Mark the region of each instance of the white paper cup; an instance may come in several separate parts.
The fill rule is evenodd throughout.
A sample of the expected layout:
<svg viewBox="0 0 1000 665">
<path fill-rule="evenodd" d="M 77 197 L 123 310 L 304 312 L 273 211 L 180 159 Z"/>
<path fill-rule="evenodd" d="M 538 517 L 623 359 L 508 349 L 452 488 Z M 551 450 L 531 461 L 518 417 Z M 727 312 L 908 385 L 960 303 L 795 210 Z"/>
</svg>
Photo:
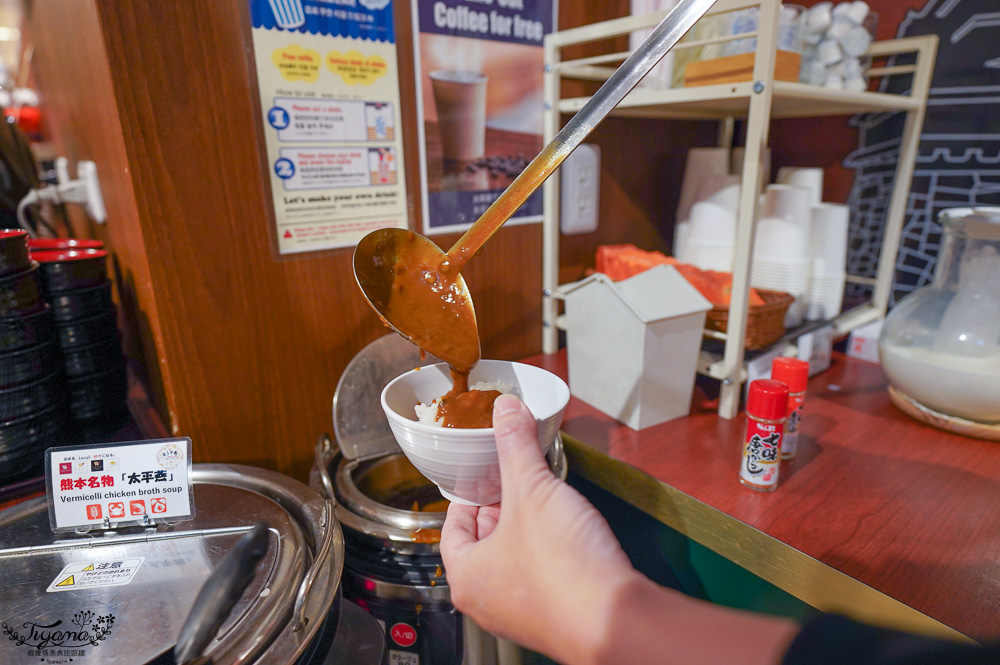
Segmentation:
<svg viewBox="0 0 1000 665">
<path fill-rule="evenodd" d="M 711 175 L 728 174 L 729 164 L 729 148 L 693 148 L 689 150 L 681 185 L 681 189 L 676 216 L 676 220 L 681 221 L 689 220 L 690 209 L 697 200 L 700 184 L 703 177 Z"/>
<path fill-rule="evenodd" d="M 815 274 L 811 276 L 805 316 L 806 320 L 821 320 L 830 319 L 838 315 L 842 308 L 844 294 L 847 276 L 843 273 L 837 274 Z"/>
<path fill-rule="evenodd" d="M 760 288 L 783 291 L 799 296 L 807 294 L 810 278 L 810 261 L 806 259 L 780 261 L 755 256 L 751 271 L 751 285 Z"/>
<path fill-rule="evenodd" d="M 688 242 L 696 241 L 701 243 L 731 245 L 735 242 L 736 226 L 735 214 L 725 207 L 711 201 L 701 201 L 692 206 L 690 218 L 690 228 Z"/>
<path fill-rule="evenodd" d="M 847 11 L 846 14 L 851 20 L 858 24 L 863 24 L 870 12 L 870 6 L 863 0 L 855 0 Z"/>
<path fill-rule="evenodd" d="M 790 304 L 785 314 L 784 321 L 786 328 L 791 328 L 799 325 L 802 323 L 807 307 L 807 305 L 801 296 Z"/>
<path fill-rule="evenodd" d="M 686 244 L 684 261 L 703 270 L 711 270 L 731 273 L 735 248 L 734 244 L 723 245 L 717 244 L 700 244 L 697 240 L 689 239 Z"/>
<path fill-rule="evenodd" d="M 817 49 L 817 56 L 820 62 L 826 65 L 831 65 L 837 62 L 843 57 L 843 53 L 839 43 L 835 38 L 826 38 L 819 42 Z"/>
<path fill-rule="evenodd" d="M 821 203 L 812 207 L 812 227 L 810 231 L 810 256 L 813 261 L 813 273 L 832 274 L 839 274 L 845 271 L 849 229 L 849 207 L 841 204 Z"/>
<path fill-rule="evenodd" d="M 824 172 L 822 168 L 814 167 L 780 167 L 776 179 L 778 184 L 790 185 L 804 188 L 810 191 L 810 205 L 816 205 L 822 201 L 824 182 Z"/>
<path fill-rule="evenodd" d="M 725 174 L 712 174 L 701 179 L 697 198 L 698 202 L 709 202 L 723 207 L 735 218 L 739 210 L 740 187 L 740 176 Z"/>
<path fill-rule="evenodd" d="M 794 260 L 809 260 L 809 236 L 807 231 L 801 226 L 780 218 L 772 217 L 767 217 L 758 221 L 755 238 L 754 251 L 755 258 L 766 258 Z"/>
<path fill-rule="evenodd" d="M 811 211 L 813 192 L 808 188 L 785 184 L 772 184 L 765 188 L 764 199 L 760 217 L 778 218 L 802 228 L 807 234 L 811 224 Z"/>
<path fill-rule="evenodd" d="M 845 87 L 845 82 L 842 76 L 828 73 L 823 83 L 823 87 L 839 90 L 843 90 Z"/>
<path fill-rule="evenodd" d="M 809 8 L 806 15 L 806 23 L 809 28 L 816 32 L 821 33 L 825 31 L 830 25 L 832 18 L 832 2 L 828 1 L 823 1 Z"/>
</svg>

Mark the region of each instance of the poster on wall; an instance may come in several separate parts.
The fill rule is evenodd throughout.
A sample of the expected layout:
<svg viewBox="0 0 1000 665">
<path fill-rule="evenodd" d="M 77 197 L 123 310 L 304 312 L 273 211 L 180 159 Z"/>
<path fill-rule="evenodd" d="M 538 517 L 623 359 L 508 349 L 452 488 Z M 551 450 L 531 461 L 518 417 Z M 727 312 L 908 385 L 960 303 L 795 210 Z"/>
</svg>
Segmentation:
<svg viewBox="0 0 1000 665">
<path fill-rule="evenodd" d="M 555 0 L 413 0 L 415 62 L 424 234 L 467 230 L 542 148 L 543 92 L 543 38 L 555 25 Z M 542 198 L 539 190 L 506 223 L 541 222 Z"/>
<path fill-rule="evenodd" d="M 1000 62 L 997 45 L 1000 34 L 996 0 L 913 0 L 912 7 L 880 0 L 871 4 L 898 39 L 935 33 L 940 39 L 896 263 L 891 306 L 905 295 L 932 282 L 944 231 L 937 219 L 941 211 L 951 207 L 1000 206 L 1000 114 L 995 113 L 1000 96 Z M 852 218 L 847 273 L 871 278 L 876 276 L 894 172 L 885 165 L 898 162 L 904 116 L 899 112 L 856 115 L 851 121 L 858 131 L 859 147 L 848 156 L 843 165 L 856 173 L 848 199 Z M 901 94 L 911 85 L 907 76 L 884 78 L 879 91 Z M 859 284 L 848 285 L 848 296 L 868 297 L 870 287 Z M 907 64 L 906 56 L 893 56 L 886 65 Z"/>
<path fill-rule="evenodd" d="M 288 254 L 352 246 L 372 230 L 385 227 L 406 228 L 406 199 L 397 59 L 391 0 L 355 0 L 332 3 L 325 0 L 250 0 L 253 42 L 279 253 Z"/>
</svg>

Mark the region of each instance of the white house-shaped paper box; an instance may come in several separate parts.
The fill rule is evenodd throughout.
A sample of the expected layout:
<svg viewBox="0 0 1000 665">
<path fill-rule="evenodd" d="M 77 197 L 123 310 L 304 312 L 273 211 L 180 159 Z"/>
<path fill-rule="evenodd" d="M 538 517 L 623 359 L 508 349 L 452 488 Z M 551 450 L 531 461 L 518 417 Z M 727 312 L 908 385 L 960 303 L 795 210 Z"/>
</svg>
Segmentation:
<svg viewBox="0 0 1000 665">
<path fill-rule="evenodd" d="M 712 305 L 671 266 L 660 265 L 618 283 L 599 273 L 577 282 L 559 287 L 560 294 L 565 301 L 569 385 L 572 395 L 636 430 L 688 415 L 706 315 Z"/>
</svg>

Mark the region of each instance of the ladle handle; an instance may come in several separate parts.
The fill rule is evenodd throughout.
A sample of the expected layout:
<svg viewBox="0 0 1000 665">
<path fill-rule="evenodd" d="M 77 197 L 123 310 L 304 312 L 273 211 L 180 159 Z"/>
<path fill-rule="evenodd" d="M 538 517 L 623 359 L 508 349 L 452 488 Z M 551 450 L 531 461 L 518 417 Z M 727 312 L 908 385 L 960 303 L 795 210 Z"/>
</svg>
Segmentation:
<svg viewBox="0 0 1000 665">
<path fill-rule="evenodd" d="M 447 253 L 452 271 L 459 271 L 465 264 L 529 197 L 565 159 L 621 101 L 625 96 L 712 6 L 716 0 L 680 0 L 648 37 L 605 82 L 580 111 L 575 114 L 556 136 L 527 166 L 499 197 L 455 244 Z"/>
</svg>

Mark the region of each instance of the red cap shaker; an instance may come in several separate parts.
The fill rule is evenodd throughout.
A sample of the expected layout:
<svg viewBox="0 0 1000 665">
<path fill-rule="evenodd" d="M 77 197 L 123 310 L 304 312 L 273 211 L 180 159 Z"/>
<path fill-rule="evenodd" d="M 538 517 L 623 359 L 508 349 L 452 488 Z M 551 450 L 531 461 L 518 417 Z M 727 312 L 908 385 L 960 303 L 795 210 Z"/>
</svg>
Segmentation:
<svg viewBox="0 0 1000 665">
<path fill-rule="evenodd" d="M 789 402 L 789 390 L 786 384 L 778 381 L 761 379 L 750 383 L 747 404 L 747 418 L 740 472 L 740 483 L 753 490 L 765 492 L 773 491 L 777 486 L 780 467 L 782 443 Z"/>
<path fill-rule="evenodd" d="M 771 380 L 778 381 L 787 384 L 790 393 L 796 393 L 805 392 L 809 376 L 809 366 L 808 362 L 797 358 L 785 357 L 777 357 L 772 362 Z"/>
<path fill-rule="evenodd" d="M 788 384 L 775 380 L 760 379 L 754 381 L 750 384 L 747 405 L 747 412 L 749 416 L 765 420 L 783 420 L 787 415 L 789 391 Z"/>
</svg>

